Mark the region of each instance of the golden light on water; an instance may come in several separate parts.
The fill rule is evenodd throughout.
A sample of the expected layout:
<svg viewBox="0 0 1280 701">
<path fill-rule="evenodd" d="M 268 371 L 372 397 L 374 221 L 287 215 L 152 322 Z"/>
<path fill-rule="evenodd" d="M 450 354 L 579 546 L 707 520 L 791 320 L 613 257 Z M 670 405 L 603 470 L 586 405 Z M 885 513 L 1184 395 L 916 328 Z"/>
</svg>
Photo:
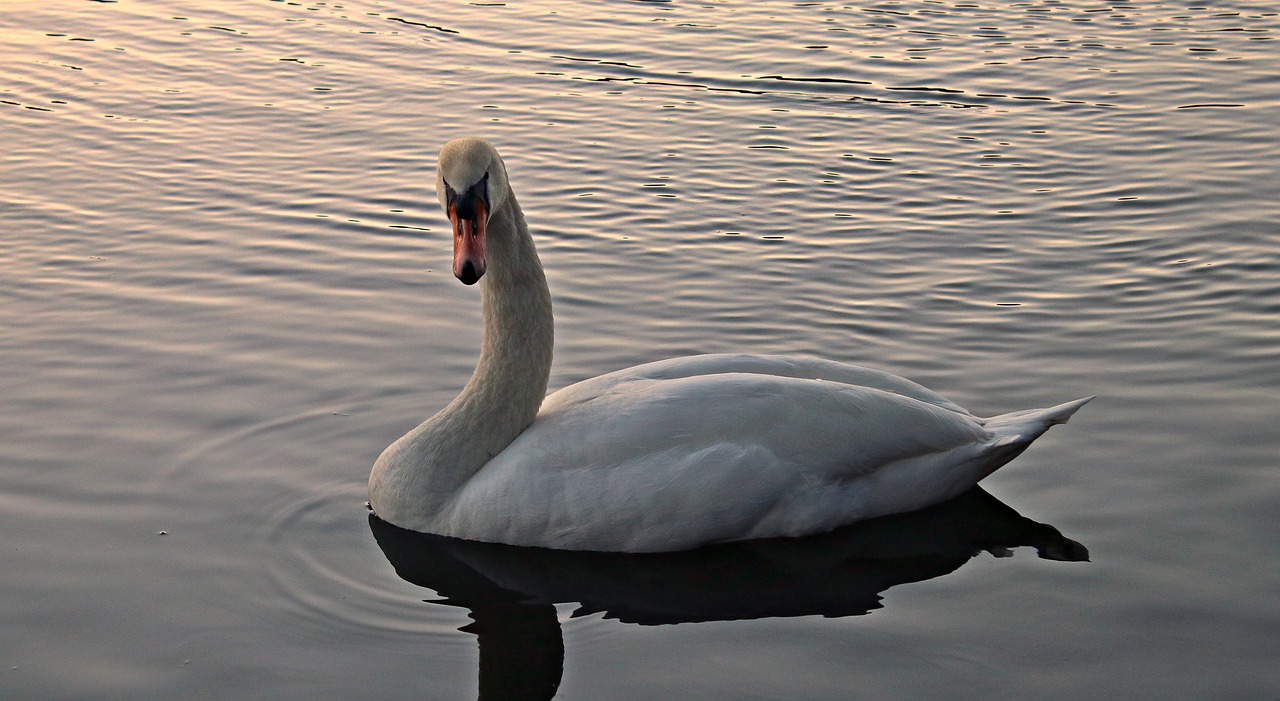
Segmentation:
<svg viewBox="0 0 1280 701">
<path fill-rule="evenodd" d="M 830 3 L 659 3 L 113 2 L 39 3 L 16 0 L 0 12 L 0 398 L 0 529 L 9 537 L 0 618 L 1 697 L 128 698 L 271 695 L 473 698 L 477 670 L 466 612 L 432 604 L 388 566 L 368 530 L 364 481 L 379 450 L 453 397 L 475 367 L 480 299 L 449 274 L 450 246 L 433 187 L 435 153 L 451 136 L 482 134 L 503 152 L 548 272 L 557 316 L 552 388 L 659 357 L 726 351 L 812 355 L 870 365 L 912 378 L 985 415 L 1098 392 L 1101 398 L 984 485 L 1010 508 L 1088 545 L 1093 564 L 1045 562 L 1019 547 L 1010 561 L 979 555 L 954 574 L 891 589 L 868 617 L 745 620 L 640 629 L 599 615 L 557 616 L 567 659 L 559 698 L 776 696 L 782 698 L 988 696 L 1075 698 L 1135 688 L 1162 698 L 1273 694 L 1277 614 L 1272 573 L 1277 441 L 1269 422 L 1278 376 L 1275 193 L 1280 152 L 1274 45 L 1278 19 L 1266 5 Z M 919 666 L 919 660 L 954 660 L 958 642 L 977 663 Z"/>
</svg>

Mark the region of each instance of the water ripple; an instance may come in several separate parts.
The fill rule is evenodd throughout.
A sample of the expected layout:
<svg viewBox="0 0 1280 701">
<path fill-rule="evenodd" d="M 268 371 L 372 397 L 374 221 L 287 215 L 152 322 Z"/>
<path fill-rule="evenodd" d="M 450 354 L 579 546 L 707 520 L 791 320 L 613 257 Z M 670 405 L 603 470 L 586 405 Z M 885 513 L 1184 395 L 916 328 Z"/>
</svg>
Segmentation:
<svg viewBox="0 0 1280 701">
<path fill-rule="evenodd" d="M 449 400 L 468 379 L 479 343 L 479 299 L 449 275 L 451 247 L 434 192 L 434 153 L 446 138 L 479 132 L 501 147 L 540 249 L 555 299 L 558 343 L 552 386 L 674 354 L 746 350 L 817 355 L 896 370 L 987 414 L 1099 392 L 1090 412 L 991 479 L 994 490 L 1098 543 L 1093 580 L 1046 586 L 1042 572 L 1012 568 L 974 588 L 972 577 L 896 592 L 900 604 L 853 627 L 817 620 L 641 633 L 595 621 L 590 643 L 626 650 L 630 688 L 587 655 L 565 682 L 579 698 L 613 698 L 625 687 L 653 696 L 742 695 L 747 666 L 774 681 L 778 698 L 838 696 L 851 687 L 889 698 L 968 694 L 1073 698 L 1142 677 L 1153 696 L 1222 696 L 1211 684 L 1228 668 L 1241 696 L 1265 696 L 1272 680 L 1276 583 L 1263 567 L 1275 521 L 1273 402 L 1280 380 L 1280 242 L 1275 217 L 1278 16 L 1263 5 L 827 2 L 432 3 L 219 0 L 199 4 L 19 2 L 0 18 L 0 127 L 8 137 L 0 179 L 0 348 L 1 518 L 14 543 L 3 623 L 25 635 L 3 650 L 17 696 L 130 698 L 273 695 L 286 668 L 291 696 L 397 695 L 405 678 L 421 679 L 426 697 L 448 697 L 472 677 L 473 641 L 454 631 L 466 616 L 423 606 L 377 553 L 364 518 L 363 482 L 379 450 Z M 931 678 L 883 673 L 922 656 L 941 659 L 976 640 L 975 658 Z M 652 664 L 675 656 L 699 661 L 697 670 Z M 1151 597 L 1186 602 L 1172 619 Z M 1039 645 L 1035 663 L 1000 656 Z M 1084 629 L 1121 642 L 1099 647 Z M 404 654 L 421 635 L 425 654 Z"/>
</svg>

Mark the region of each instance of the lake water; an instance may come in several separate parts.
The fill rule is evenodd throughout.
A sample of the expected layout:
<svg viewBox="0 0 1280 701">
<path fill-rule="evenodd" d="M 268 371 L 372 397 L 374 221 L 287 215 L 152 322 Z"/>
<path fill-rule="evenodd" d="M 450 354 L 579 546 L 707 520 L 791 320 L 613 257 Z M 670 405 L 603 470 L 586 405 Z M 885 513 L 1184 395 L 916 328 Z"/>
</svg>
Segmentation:
<svg viewBox="0 0 1280 701">
<path fill-rule="evenodd" d="M 1280 17 L 1275 2 L 723 2 L 7 1 L 0 13 L 0 305 L 0 696 L 6 699 L 531 698 L 586 699 L 1280 699 L 1280 430 Z M 659 558 L 565 558 L 409 537 L 370 519 L 364 503 L 368 468 L 384 446 L 447 402 L 468 378 L 479 344 L 479 296 L 449 274 L 450 242 L 433 190 L 435 153 L 447 138 L 484 135 L 502 150 L 547 267 L 558 319 L 553 388 L 632 364 L 688 353 L 731 351 L 807 354 L 880 367 L 917 380 L 983 415 L 1101 395 L 958 505 L 818 538 Z"/>
</svg>

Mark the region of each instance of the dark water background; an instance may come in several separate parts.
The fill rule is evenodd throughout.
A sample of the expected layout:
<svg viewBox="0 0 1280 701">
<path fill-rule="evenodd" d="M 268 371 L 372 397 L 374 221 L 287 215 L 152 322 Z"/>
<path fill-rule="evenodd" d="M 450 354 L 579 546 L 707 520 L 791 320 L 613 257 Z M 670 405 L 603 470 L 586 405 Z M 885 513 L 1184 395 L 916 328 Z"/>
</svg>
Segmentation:
<svg viewBox="0 0 1280 701">
<path fill-rule="evenodd" d="M 0 363 L 0 695 L 7 699 L 475 698 L 478 636 L 529 615 L 498 670 L 537 669 L 562 634 L 561 699 L 1280 698 L 1280 431 L 1275 430 L 1280 373 L 1280 20 L 1273 2 L 492 3 L 9 1 L 0 10 Z M 546 263 L 558 315 L 554 387 L 634 363 L 687 353 L 737 350 L 809 354 L 880 367 L 916 379 L 984 415 L 1097 393 L 1101 398 L 983 485 L 997 501 L 932 531 L 919 521 L 806 550 L 736 554 L 706 595 L 707 570 L 668 563 L 577 564 L 450 552 L 467 593 L 545 588 L 543 605 L 468 614 L 469 609 L 422 602 L 459 590 L 396 576 L 363 508 L 367 469 L 384 446 L 448 401 L 469 375 L 479 342 L 477 294 L 454 281 L 433 186 L 434 153 L 447 138 L 482 134 L 501 148 Z M 1038 524 L 1050 524 L 1091 551 L 1089 563 L 1037 558 Z M 833 594 L 833 581 L 845 608 L 799 604 Z"/>
</svg>

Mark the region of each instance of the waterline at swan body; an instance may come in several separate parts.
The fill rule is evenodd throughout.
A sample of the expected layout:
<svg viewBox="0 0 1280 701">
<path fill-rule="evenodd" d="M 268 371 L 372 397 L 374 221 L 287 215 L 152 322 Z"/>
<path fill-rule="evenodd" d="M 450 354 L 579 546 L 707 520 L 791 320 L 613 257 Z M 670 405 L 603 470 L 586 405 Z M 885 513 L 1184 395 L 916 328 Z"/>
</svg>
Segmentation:
<svg viewBox="0 0 1280 701">
<path fill-rule="evenodd" d="M 875 370 L 818 359 L 751 355 L 705 355 L 649 363 L 580 382 L 544 398 L 552 361 L 553 323 L 550 295 L 538 256 L 499 155 L 486 141 L 470 138 L 451 141 L 440 151 L 437 191 L 453 227 L 455 275 L 466 284 L 480 283 L 485 331 L 476 370 L 465 388 L 448 406 L 387 448 L 374 465 L 369 484 L 370 505 L 381 518 L 404 528 L 472 540 L 576 550 L 649 552 L 687 549 L 714 542 L 819 533 L 865 518 L 918 509 L 956 496 L 1016 456 L 1051 425 L 1064 422 L 1088 399 L 983 420 L 914 382 Z"/>
</svg>

